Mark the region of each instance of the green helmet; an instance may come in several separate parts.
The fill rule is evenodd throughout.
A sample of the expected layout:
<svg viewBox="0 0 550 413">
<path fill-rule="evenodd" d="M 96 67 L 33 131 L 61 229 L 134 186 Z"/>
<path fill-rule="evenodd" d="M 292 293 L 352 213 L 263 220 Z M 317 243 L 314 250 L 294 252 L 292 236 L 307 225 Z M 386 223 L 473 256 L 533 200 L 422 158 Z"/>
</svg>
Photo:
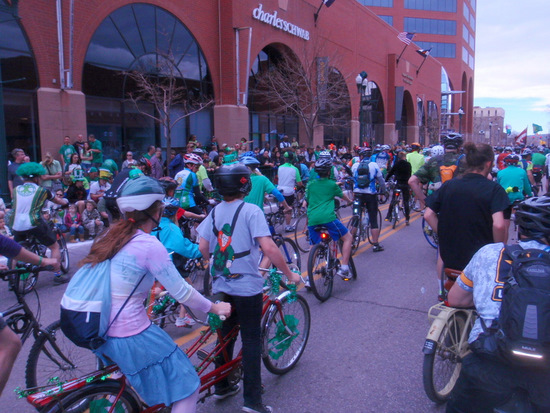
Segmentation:
<svg viewBox="0 0 550 413">
<path fill-rule="evenodd" d="M 130 179 L 124 184 L 116 201 L 121 212 L 126 212 L 138 210 L 141 211 L 145 210 L 151 206 L 156 201 L 162 201 L 166 195 L 163 187 L 156 179 L 142 175 L 138 176 Z"/>
<path fill-rule="evenodd" d="M 29 162 L 21 164 L 17 170 L 17 175 L 28 178 L 31 178 L 44 175 L 46 174 L 46 170 L 41 164 L 34 162 Z"/>
</svg>

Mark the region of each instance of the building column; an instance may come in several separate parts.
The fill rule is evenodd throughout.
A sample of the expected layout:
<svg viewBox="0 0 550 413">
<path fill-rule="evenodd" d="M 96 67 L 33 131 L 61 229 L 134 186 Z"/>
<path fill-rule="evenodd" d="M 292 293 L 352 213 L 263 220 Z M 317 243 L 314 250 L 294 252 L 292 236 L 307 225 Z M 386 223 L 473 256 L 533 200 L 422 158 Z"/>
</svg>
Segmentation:
<svg viewBox="0 0 550 413">
<path fill-rule="evenodd" d="M 38 115 L 42 157 L 44 156 L 45 152 L 51 152 L 55 157 L 63 143 L 63 137 L 67 135 L 70 136 L 73 143 L 78 134 L 86 135 L 86 107 L 85 96 L 81 91 L 69 90 L 64 90 L 52 88 L 39 88 L 37 91 Z"/>
<path fill-rule="evenodd" d="M 394 123 L 384 123 L 383 126 L 384 133 L 383 138 L 383 142 L 384 144 L 393 145 L 396 141 L 397 143 L 397 136 L 398 136 L 396 128 Z"/>
<path fill-rule="evenodd" d="M 420 132 L 419 126 L 415 125 L 413 126 L 407 126 L 406 128 L 407 136 L 407 140 L 406 144 L 409 144 L 413 142 L 418 142 L 419 140 L 419 130 Z"/>
<path fill-rule="evenodd" d="M 357 120 L 353 120 L 353 118 L 350 122 L 350 146 L 351 147 L 347 149 L 350 149 L 357 145 L 358 147 L 360 144 L 360 122 Z"/>
<path fill-rule="evenodd" d="M 244 137 L 248 140 L 249 136 L 249 112 L 247 106 L 227 105 L 217 105 L 213 107 L 214 123 L 214 135 L 219 143 L 219 144 L 226 143 L 232 145 L 240 141 L 240 139 Z"/>
</svg>

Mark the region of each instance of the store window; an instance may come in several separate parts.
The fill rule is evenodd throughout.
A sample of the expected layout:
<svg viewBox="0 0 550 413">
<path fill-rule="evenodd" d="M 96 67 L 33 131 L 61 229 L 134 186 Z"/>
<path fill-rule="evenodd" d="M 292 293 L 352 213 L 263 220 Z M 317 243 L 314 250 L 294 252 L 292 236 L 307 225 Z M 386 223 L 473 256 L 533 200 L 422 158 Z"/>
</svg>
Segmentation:
<svg viewBox="0 0 550 413">
<path fill-rule="evenodd" d="M 452 35 L 456 35 L 456 21 L 436 19 L 416 18 L 404 17 L 404 30 L 411 33 L 425 33 L 429 34 Z"/>
<path fill-rule="evenodd" d="M 404 5 L 406 9 L 427 10 L 432 11 L 436 11 L 449 12 L 456 13 L 457 9 L 457 0 L 405 0 Z"/>
<path fill-rule="evenodd" d="M 136 69 L 146 72 L 148 77 L 175 77 L 177 85 L 185 87 L 186 93 L 206 98 L 213 98 L 213 89 L 207 63 L 199 46 L 189 30 L 173 15 L 162 8 L 147 4 L 131 4 L 114 11 L 97 28 L 88 47 L 85 60 L 83 79 L 83 90 L 86 95 L 88 133 L 94 133 L 103 143 L 105 152 L 116 160 L 121 161 L 120 155 L 129 150 L 139 153 L 145 152 L 149 145 L 164 146 L 163 131 L 148 115 L 156 115 L 152 104 L 145 102 L 139 104 L 139 108 L 127 98 L 137 90 L 135 83 L 126 73 Z M 202 143 L 206 143 L 212 135 L 212 109 L 206 109 L 181 120 L 172 131 L 172 147 L 184 147 L 188 136 L 194 133 Z M 189 109 L 182 106 L 172 106 L 173 117 L 184 114 Z"/>
<path fill-rule="evenodd" d="M 358 0 L 358 2 L 366 6 L 381 7 L 393 7 L 393 0 Z"/>
<path fill-rule="evenodd" d="M 432 48 L 430 55 L 434 57 L 452 58 L 456 58 L 456 44 L 454 43 L 425 42 L 414 42 L 419 46 L 424 49 Z"/>
</svg>

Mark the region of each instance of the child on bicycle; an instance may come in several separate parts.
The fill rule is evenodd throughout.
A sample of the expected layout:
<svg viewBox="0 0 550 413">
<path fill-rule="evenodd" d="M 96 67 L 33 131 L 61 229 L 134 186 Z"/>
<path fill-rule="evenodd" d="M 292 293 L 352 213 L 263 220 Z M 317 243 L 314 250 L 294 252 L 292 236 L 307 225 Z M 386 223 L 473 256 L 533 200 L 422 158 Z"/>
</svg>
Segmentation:
<svg viewBox="0 0 550 413">
<path fill-rule="evenodd" d="M 325 158 L 321 158 L 315 162 L 314 169 L 319 178 L 314 180 L 310 180 L 306 189 L 306 193 L 305 197 L 307 204 L 308 225 L 311 243 L 314 244 L 320 243 L 321 239 L 316 227 L 321 225 L 327 228 L 332 239 L 337 241 L 341 238 L 343 242 L 342 249 L 342 263 L 337 274 L 345 280 L 349 280 L 350 275 L 348 263 L 351 254 L 352 238 L 346 227 L 337 219 L 335 212 L 335 197 L 343 198 L 346 202 L 350 203 L 354 202 L 344 194 L 340 186 L 333 180 L 329 178 L 332 168 L 332 160 Z"/>
<path fill-rule="evenodd" d="M 232 315 L 222 325 L 222 334 L 226 335 L 238 322 L 242 340 L 244 385 L 244 405 L 242 410 L 246 412 L 272 412 L 271 407 L 262 404 L 261 365 L 261 323 L 264 281 L 258 270 L 260 248 L 291 282 L 300 282 L 299 276 L 291 272 L 277 246 L 273 241 L 262 210 L 256 205 L 244 202 L 243 198 L 251 189 L 250 169 L 241 164 L 222 165 L 216 172 L 214 179 L 215 186 L 223 197 L 223 202 L 214 208 L 197 229 L 200 237 L 199 247 L 205 259 L 212 257 L 213 293 L 221 293 L 224 300 L 232 304 Z M 225 380 L 216 385 L 215 395 L 216 399 L 224 399 L 239 392 L 239 385 L 231 386 Z M 234 343 L 227 349 L 231 358 Z M 227 360 L 218 360 L 220 365 Z"/>
</svg>

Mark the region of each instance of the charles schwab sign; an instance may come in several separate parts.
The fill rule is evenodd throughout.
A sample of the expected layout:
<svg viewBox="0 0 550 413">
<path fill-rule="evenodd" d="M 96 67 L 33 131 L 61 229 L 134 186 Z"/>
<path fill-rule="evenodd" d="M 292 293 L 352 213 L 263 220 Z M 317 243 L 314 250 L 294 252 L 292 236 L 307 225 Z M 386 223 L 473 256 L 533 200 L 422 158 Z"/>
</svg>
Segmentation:
<svg viewBox="0 0 550 413">
<path fill-rule="evenodd" d="M 263 5 L 259 3 L 259 6 L 253 10 L 252 14 L 254 19 L 258 20 L 264 23 L 271 25 L 276 28 L 284 31 L 304 39 L 305 40 L 309 40 L 309 31 L 308 31 L 297 26 L 282 19 L 277 17 L 277 11 L 272 12 L 274 13 L 269 13 L 263 10 Z"/>
</svg>

